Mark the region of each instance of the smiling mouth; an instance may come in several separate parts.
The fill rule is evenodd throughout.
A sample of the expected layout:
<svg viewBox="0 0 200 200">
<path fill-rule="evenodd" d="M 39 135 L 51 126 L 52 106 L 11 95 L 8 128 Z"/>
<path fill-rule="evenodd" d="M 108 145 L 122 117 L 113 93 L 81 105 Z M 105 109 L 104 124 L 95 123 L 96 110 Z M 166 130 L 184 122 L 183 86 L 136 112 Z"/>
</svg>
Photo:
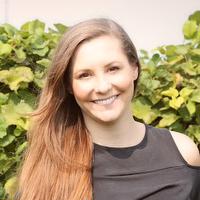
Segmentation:
<svg viewBox="0 0 200 200">
<path fill-rule="evenodd" d="M 101 105 L 107 105 L 113 103 L 115 100 L 119 95 L 114 95 L 110 97 L 109 98 L 96 100 L 92 101 L 94 103 Z"/>
</svg>

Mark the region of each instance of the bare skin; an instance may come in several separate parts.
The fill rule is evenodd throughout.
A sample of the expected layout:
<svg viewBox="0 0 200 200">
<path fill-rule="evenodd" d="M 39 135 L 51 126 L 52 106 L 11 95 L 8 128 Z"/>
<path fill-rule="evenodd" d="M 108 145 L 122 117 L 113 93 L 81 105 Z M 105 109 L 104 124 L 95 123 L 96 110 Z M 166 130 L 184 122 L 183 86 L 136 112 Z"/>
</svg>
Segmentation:
<svg viewBox="0 0 200 200">
<path fill-rule="evenodd" d="M 196 166 L 200 166 L 200 156 L 199 151 L 197 147 L 193 141 L 187 136 L 181 133 L 173 131 L 171 131 L 172 136 L 176 144 L 179 151 L 184 159 L 189 165 Z"/>
<path fill-rule="evenodd" d="M 92 136 L 93 140 L 93 142 L 104 146 L 115 147 L 127 147 L 136 145 L 142 141 L 144 137 L 145 133 L 145 125 L 134 120 L 131 113 L 128 114 L 130 115 L 126 115 L 123 119 L 122 117 L 120 120 L 113 124 L 108 125 L 97 123 L 94 120 L 93 123 L 87 123 L 87 117 L 86 120 L 86 124 L 88 124 L 88 128 Z"/>
</svg>

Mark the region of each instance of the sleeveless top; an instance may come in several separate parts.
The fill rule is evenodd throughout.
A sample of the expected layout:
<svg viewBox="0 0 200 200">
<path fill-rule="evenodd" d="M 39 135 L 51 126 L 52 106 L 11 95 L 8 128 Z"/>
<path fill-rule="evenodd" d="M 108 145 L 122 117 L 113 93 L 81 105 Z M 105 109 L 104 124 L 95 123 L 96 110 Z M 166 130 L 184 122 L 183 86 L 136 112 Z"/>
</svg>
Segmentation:
<svg viewBox="0 0 200 200">
<path fill-rule="evenodd" d="M 196 166 L 192 166 L 187 163 L 181 155 L 172 137 L 170 132 L 166 129 L 155 128 L 146 124 L 146 132 L 142 141 L 137 145 L 129 147 L 108 147 L 96 144 L 94 144 L 93 182 L 93 194 L 94 200 L 200 200 L 200 167 Z"/>
</svg>

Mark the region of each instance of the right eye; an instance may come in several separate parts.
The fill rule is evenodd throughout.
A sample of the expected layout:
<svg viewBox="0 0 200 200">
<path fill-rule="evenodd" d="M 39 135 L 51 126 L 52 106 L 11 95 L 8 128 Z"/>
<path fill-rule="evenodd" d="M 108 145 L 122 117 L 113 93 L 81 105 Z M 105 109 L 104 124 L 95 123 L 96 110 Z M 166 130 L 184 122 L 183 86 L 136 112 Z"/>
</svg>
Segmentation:
<svg viewBox="0 0 200 200">
<path fill-rule="evenodd" d="M 81 74 L 77 77 L 80 79 L 88 78 L 90 75 L 90 74 L 86 72 Z"/>
</svg>

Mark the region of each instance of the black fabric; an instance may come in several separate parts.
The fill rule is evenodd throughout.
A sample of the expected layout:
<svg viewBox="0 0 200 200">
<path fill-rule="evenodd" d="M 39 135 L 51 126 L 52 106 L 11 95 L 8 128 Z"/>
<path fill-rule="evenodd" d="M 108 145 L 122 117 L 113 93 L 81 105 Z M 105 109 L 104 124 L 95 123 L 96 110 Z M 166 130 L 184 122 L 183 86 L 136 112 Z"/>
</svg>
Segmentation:
<svg viewBox="0 0 200 200">
<path fill-rule="evenodd" d="M 170 133 L 167 129 L 160 129 L 147 125 L 146 126 L 146 131 L 145 136 L 141 143 L 135 146 L 124 148 L 107 147 L 96 144 L 94 144 L 93 182 L 93 194 L 94 200 L 200 200 L 200 167 L 191 166 L 182 157 Z"/>
</svg>

